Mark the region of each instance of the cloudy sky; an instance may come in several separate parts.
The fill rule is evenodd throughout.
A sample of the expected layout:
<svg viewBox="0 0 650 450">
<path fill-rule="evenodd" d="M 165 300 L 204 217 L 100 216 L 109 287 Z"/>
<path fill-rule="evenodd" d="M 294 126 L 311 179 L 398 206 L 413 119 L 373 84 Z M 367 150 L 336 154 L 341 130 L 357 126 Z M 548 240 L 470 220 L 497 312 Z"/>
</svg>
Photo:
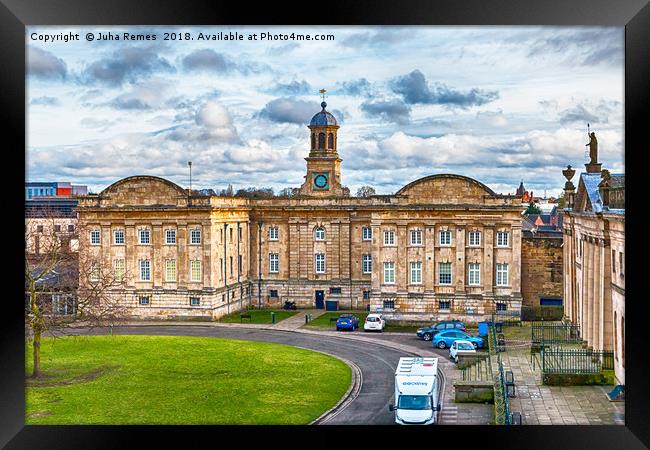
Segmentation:
<svg viewBox="0 0 650 450">
<path fill-rule="evenodd" d="M 612 27 L 410 27 L 129 27 L 28 27 L 26 37 L 28 53 L 27 181 L 68 181 L 89 186 L 96 193 L 123 177 L 146 174 L 164 177 L 186 188 L 189 184 L 188 161 L 192 161 L 193 188 L 258 187 L 298 187 L 304 179 L 309 143 L 308 122 L 320 108 L 319 88 L 327 89 L 327 108 L 340 122 L 338 151 L 342 159 L 342 181 L 354 194 L 361 185 L 372 185 L 379 194 L 390 194 L 417 178 L 438 173 L 453 173 L 473 177 L 502 193 L 513 193 L 521 181 L 537 194 L 559 195 L 564 183 L 561 171 L 567 164 L 584 169 L 588 122 L 598 138 L 600 162 L 614 173 L 624 172 L 624 29 Z M 262 32 L 274 34 L 333 35 L 334 40 L 260 40 Z M 241 33 L 245 40 L 199 40 L 199 32 L 207 35 L 232 32 Z M 157 40 L 123 41 L 124 32 L 155 35 Z M 180 33 L 194 40 L 164 40 L 164 33 Z M 120 41 L 98 41 L 97 33 L 119 35 Z M 64 42 L 59 37 L 77 32 L 81 40 Z M 86 33 L 93 33 L 94 41 L 86 41 Z M 46 43 L 45 35 L 60 39 Z"/>
</svg>

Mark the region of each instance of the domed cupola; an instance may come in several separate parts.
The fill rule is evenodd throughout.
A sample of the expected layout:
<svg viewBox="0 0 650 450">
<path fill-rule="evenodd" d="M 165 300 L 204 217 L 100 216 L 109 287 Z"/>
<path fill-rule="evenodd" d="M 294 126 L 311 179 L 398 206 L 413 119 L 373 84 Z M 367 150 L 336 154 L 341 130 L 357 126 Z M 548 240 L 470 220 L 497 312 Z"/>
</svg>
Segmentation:
<svg viewBox="0 0 650 450">
<path fill-rule="evenodd" d="M 321 104 L 322 110 L 313 116 L 310 123 L 310 127 L 317 126 L 337 126 L 338 124 L 335 117 L 325 109 L 327 105 L 327 103 L 323 101 Z"/>
<path fill-rule="evenodd" d="M 339 127 L 336 119 L 331 113 L 325 110 L 327 104 L 324 100 L 321 104 L 322 110 L 312 117 L 309 127 L 311 131 L 311 150 L 310 154 L 319 153 L 336 153 L 337 143 L 337 131 Z"/>
</svg>

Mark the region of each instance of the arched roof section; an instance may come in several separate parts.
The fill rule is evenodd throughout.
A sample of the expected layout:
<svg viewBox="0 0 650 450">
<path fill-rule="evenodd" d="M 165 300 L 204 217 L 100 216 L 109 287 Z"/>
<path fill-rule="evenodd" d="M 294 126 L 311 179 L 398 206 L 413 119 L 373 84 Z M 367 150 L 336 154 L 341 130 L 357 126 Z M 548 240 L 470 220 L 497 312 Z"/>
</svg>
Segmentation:
<svg viewBox="0 0 650 450">
<path fill-rule="evenodd" d="M 138 175 L 125 178 L 118 181 L 110 185 L 99 194 L 99 201 L 102 206 L 114 205 L 117 206 L 149 206 L 160 205 L 181 206 L 181 204 L 187 204 L 187 199 L 188 193 L 178 185 L 166 179 L 154 176 L 142 176 Z"/>
<path fill-rule="evenodd" d="M 395 195 L 402 196 L 407 196 L 410 203 L 445 204 L 477 204 L 484 203 L 485 197 L 500 197 L 494 191 L 484 184 L 472 178 L 460 175 L 452 174 L 437 174 L 418 179 L 408 184 L 399 190 Z"/>
</svg>

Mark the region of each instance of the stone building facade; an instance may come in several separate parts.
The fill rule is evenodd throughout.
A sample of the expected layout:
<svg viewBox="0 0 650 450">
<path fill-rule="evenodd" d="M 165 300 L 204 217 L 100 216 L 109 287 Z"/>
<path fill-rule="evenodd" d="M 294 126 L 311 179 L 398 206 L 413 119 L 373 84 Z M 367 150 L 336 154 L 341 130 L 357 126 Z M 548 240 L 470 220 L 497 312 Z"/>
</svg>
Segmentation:
<svg viewBox="0 0 650 450">
<path fill-rule="evenodd" d="M 557 233 L 553 232 L 536 232 L 524 231 L 522 242 L 522 306 L 535 307 L 557 303 L 562 304 L 564 290 L 563 273 L 564 269 L 563 262 L 563 236 L 561 230 Z"/>
<path fill-rule="evenodd" d="M 341 161 L 337 150 L 339 125 L 323 103 L 322 109 L 309 124 L 311 143 L 305 180 L 297 195 L 287 198 L 252 199 L 194 195 L 165 179 L 139 176 L 119 180 L 98 195 L 80 199 L 78 221 L 99 231 L 82 239 L 82 254 L 102 261 L 103 267 L 115 267 L 115 260 L 122 260 L 127 273 L 124 289 L 120 292 L 133 308 L 134 315 L 150 317 L 190 316 L 215 318 L 250 304 L 257 307 L 280 306 L 286 300 L 295 301 L 299 307 L 324 307 L 328 301 L 337 301 L 339 309 L 362 309 L 379 310 L 389 317 L 405 320 L 431 320 L 454 317 L 468 321 L 479 321 L 496 310 L 520 312 L 521 304 L 521 201 L 518 197 L 497 194 L 479 181 L 460 175 L 436 174 L 412 182 L 393 195 L 378 195 L 362 198 L 352 197 L 342 184 Z M 177 280 L 165 280 L 165 263 L 175 259 Z M 191 281 L 191 261 L 201 261 L 201 281 Z M 200 245 L 190 244 L 192 229 L 201 229 Z M 140 229 L 149 229 L 150 243 L 139 244 Z M 165 244 L 167 230 L 176 230 L 176 244 Z M 140 261 L 150 261 L 151 278 L 143 281 L 140 274 L 148 265 Z M 123 244 L 114 243 L 115 230 L 123 230 Z M 199 297 L 198 306 L 189 299 Z"/>
<path fill-rule="evenodd" d="M 614 351 L 615 373 L 618 383 L 625 384 L 625 231 L 624 174 L 611 174 L 606 170 L 601 170 L 600 164 L 593 161 L 586 165 L 587 171 L 580 175 L 577 191 L 571 181 L 575 171 L 569 167 L 563 172 L 567 178 L 565 189 L 568 206 L 564 211 L 563 231 L 565 316 L 574 323 L 580 325 L 582 339 L 594 350 Z"/>
<path fill-rule="evenodd" d="M 135 176 L 123 179 L 113 184 L 98 195 L 81 198 L 78 207 L 80 228 L 84 230 L 80 235 L 80 258 L 99 262 L 103 270 L 112 270 L 123 275 L 123 289 L 114 291 L 132 310 L 134 316 L 149 318 L 165 318 L 186 317 L 211 319 L 241 308 L 248 303 L 249 288 L 247 284 L 249 263 L 248 256 L 248 218 L 249 208 L 247 199 L 194 196 L 170 181 L 151 176 Z"/>
</svg>

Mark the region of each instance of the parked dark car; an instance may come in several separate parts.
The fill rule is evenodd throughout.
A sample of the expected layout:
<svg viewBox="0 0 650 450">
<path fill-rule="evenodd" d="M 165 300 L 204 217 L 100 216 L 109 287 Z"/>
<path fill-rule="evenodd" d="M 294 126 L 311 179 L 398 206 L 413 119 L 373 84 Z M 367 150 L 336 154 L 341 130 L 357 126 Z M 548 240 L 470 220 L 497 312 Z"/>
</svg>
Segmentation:
<svg viewBox="0 0 650 450">
<path fill-rule="evenodd" d="M 352 314 L 341 314 L 338 319 L 336 323 L 336 329 L 337 331 L 346 329 L 354 331 L 355 329 L 359 328 L 359 318 Z"/>
<path fill-rule="evenodd" d="M 449 330 L 456 330 L 466 332 L 466 328 L 464 324 L 457 320 L 449 320 L 447 321 L 441 321 L 429 327 L 424 327 L 417 330 L 416 335 L 420 338 L 426 341 L 430 341 L 436 334 L 442 331 Z"/>
</svg>

